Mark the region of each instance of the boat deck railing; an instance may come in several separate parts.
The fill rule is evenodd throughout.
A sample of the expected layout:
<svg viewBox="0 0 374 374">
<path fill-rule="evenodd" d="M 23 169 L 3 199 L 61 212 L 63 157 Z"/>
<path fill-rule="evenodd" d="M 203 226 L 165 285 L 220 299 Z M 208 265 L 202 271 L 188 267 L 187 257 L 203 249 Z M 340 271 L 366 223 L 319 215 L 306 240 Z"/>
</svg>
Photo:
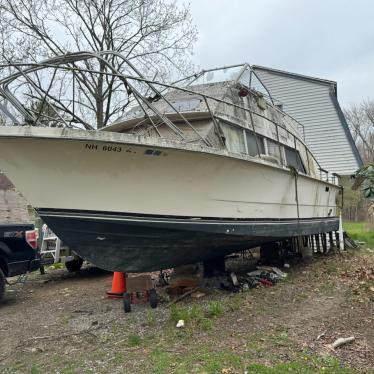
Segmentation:
<svg viewBox="0 0 374 374">
<path fill-rule="evenodd" d="M 254 116 L 259 117 L 275 125 L 277 138 L 272 140 L 278 144 L 280 155 L 282 144 L 279 138 L 279 128 L 286 132 L 292 137 L 295 150 L 302 148 L 307 158 L 307 174 L 312 175 L 312 166 L 313 161 L 320 172 L 319 179 L 336 184 L 336 175 L 330 175 L 321 167 L 316 159 L 307 147 L 298 130 L 294 128 L 290 129 L 265 115 L 240 105 L 203 93 L 194 91 L 193 86 L 180 87 L 177 83 L 171 84 L 145 78 L 129 59 L 114 51 L 84 52 L 71 53 L 45 60 L 39 63 L 11 63 L 1 64 L 0 68 L 13 70 L 12 74 L 0 79 L 0 94 L 3 98 L 5 103 L 0 105 L 0 109 L 15 124 L 27 123 L 36 126 L 54 126 L 94 130 L 96 128 L 81 114 L 88 113 L 89 95 L 82 87 L 90 91 L 91 87 L 85 75 L 99 77 L 110 80 L 117 79 L 116 86 L 120 96 L 126 98 L 122 110 L 135 104 L 139 106 L 144 116 L 140 121 L 146 119 L 157 135 L 163 137 L 159 130 L 160 124 L 165 125 L 183 142 L 189 142 L 188 138 L 178 125 L 170 120 L 166 113 L 159 110 L 155 104 L 161 98 L 167 105 L 205 146 L 213 147 L 213 142 L 206 136 L 201 135 L 186 117 L 164 93 L 173 90 L 178 90 L 187 94 L 200 97 L 204 102 L 218 133 L 222 133 L 219 122 L 214 114 L 211 103 L 222 104 L 248 112 L 251 118 L 250 125 L 257 141 L 257 134 L 254 124 Z M 254 79 L 258 80 L 265 90 L 261 94 L 266 96 L 272 105 L 274 104 L 272 97 L 257 75 L 248 64 L 243 64 L 241 74 L 237 77 L 239 83 L 244 73 L 249 74 L 249 90 L 255 94 L 259 92 L 250 86 Z M 61 76 L 57 77 L 59 71 L 66 75 L 64 79 L 72 86 L 70 92 L 66 87 L 57 94 L 54 85 L 58 79 L 61 88 Z M 10 111 L 9 104 L 24 119 L 20 121 L 15 114 Z M 52 69 L 52 74 L 49 80 L 41 72 Z M 121 59 L 121 65 L 111 63 L 110 59 Z M 303 126 L 283 111 L 282 114 L 289 117 L 303 129 Z M 28 99 L 28 106 L 20 101 L 25 95 Z M 95 60 L 99 68 L 93 66 L 90 60 Z M 119 71 L 118 66 L 127 66 L 123 71 Z M 222 147 L 226 147 L 225 142 L 222 138 Z M 258 146 L 258 157 L 262 156 Z M 18 80 L 22 80 L 19 84 L 14 84 Z M 70 73 L 69 81 L 66 77 Z"/>
</svg>

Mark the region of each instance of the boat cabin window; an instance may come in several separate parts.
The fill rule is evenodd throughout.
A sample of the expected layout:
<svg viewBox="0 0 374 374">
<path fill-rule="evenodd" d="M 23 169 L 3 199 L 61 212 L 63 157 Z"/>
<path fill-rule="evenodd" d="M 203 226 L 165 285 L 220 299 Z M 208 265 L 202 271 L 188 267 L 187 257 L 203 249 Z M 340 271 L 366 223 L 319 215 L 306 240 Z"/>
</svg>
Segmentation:
<svg viewBox="0 0 374 374">
<path fill-rule="evenodd" d="M 285 148 L 286 164 L 292 166 L 297 170 L 303 173 L 306 173 L 306 170 L 302 161 L 300 155 L 298 151 L 292 148 L 287 147 L 283 147 Z"/>
<path fill-rule="evenodd" d="M 235 153 L 246 153 L 246 148 L 243 130 L 227 124 L 225 123 L 221 123 L 221 128 L 223 132 L 225 139 L 226 146 L 229 151 Z"/>
<path fill-rule="evenodd" d="M 248 153 L 251 156 L 256 156 L 260 153 L 261 154 L 265 154 L 264 139 L 260 136 L 251 132 L 246 131 L 246 139 L 247 143 Z M 257 142 L 256 140 L 257 137 Z"/>
<path fill-rule="evenodd" d="M 234 126 L 224 122 L 220 122 L 221 129 L 225 138 L 225 142 L 227 150 L 234 153 L 248 154 L 253 157 L 258 156 L 259 154 L 266 154 L 278 160 L 279 164 L 283 164 L 292 166 L 301 173 L 306 173 L 306 170 L 298 151 L 292 148 L 288 147 L 273 140 L 254 133 L 250 131 Z"/>
<path fill-rule="evenodd" d="M 168 112 L 178 111 L 185 112 L 193 111 L 200 105 L 201 101 L 200 99 L 183 99 L 172 102 L 173 109 L 172 107 L 168 108 Z"/>
<path fill-rule="evenodd" d="M 272 156 L 279 159 L 281 162 L 282 160 L 282 153 L 281 146 L 276 142 L 269 139 L 266 139 L 267 145 L 267 151 L 268 155 Z"/>
</svg>

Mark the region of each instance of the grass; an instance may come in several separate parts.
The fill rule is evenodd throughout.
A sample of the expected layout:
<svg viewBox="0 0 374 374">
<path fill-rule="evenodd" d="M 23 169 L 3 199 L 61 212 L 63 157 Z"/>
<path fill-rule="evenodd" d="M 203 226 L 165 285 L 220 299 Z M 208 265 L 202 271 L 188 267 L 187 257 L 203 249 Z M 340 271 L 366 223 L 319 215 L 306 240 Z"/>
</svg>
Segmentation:
<svg viewBox="0 0 374 374">
<path fill-rule="evenodd" d="M 237 353 L 228 349 L 217 351 L 206 345 L 199 345 L 192 348 L 190 352 L 181 356 L 158 349 L 153 350 L 151 357 L 152 365 L 153 369 L 152 373 L 172 373 L 185 374 L 193 372 L 211 374 L 219 373 L 234 374 L 238 373 L 265 374 L 284 374 L 288 373 L 307 374 L 317 373 L 340 374 L 358 374 L 359 372 L 342 366 L 338 360 L 330 356 L 321 357 L 307 352 L 300 353 L 295 359 L 288 362 L 280 363 L 272 365 L 267 365 L 256 363 L 256 359 L 252 357 L 247 353 Z"/>
<path fill-rule="evenodd" d="M 361 241 L 364 242 L 367 247 L 374 248 L 374 225 L 373 223 L 371 224 L 367 222 L 344 222 L 343 226 L 344 228 L 351 237 L 355 240 Z"/>
<path fill-rule="evenodd" d="M 284 374 L 288 373 L 307 374 L 319 373 L 336 374 L 358 374 L 358 371 L 342 367 L 339 361 L 329 356 L 318 356 L 307 351 L 296 350 L 296 345 L 285 329 L 277 329 L 248 334 L 237 350 L 232 347 L 230 337 L 226 344 L 218 346 L 212 339 L 217 333 L 217 325 L 208 335 L 206 339 L 199 337 L 199 330 L 211 330 L 214 322 L 218 321 L 218 317 L 226 313 L 232 313 L 231 309 L 220 301 L 212 301 L 204 305 L 196 304 L 188 308 L 174 305 L 170 309 L 170 318 L 173 322 L 183 316 L 189 323 L 185 330 L 176 329 L 174 325 L 165 327 L 164 331 L 155 333 L 151 336 L 143 338 L 135 334 L 129 334 L 126 340 L 126 344 L 115 354 L 115 359 L 111 361 L 107 371 L 103 366 L 108 358 L 106 351 L 99 348 L 71 361 L 71 357 L 58 357 L 58 361 L 54 362 L 51 366 L 61 368 L 57 371 L 34 363 L 28 371 L 25 366 L 22 370 L 9 370 L 4 373 L 30 373 L 34 374 L 51 373 L 69 374 L 86 373 L 84 366 L 85 359 L 97 366 L 98 372 L 116 372 L 116 368 L 121 370 L 132 360 L 145 360 L 140 368 L 142 372 L 158 374 L 185 374 L 189 373 L 224 374 L 250 373 L 257 374 Z M 278 351 L 282 352 L 288 345 L 289 352 L 286 363 L 281 352 L 278 356 Z M 271 361 L 267 360 L 267 364 L 263 363 L 264 354 L 268 354 L 269 348 L 272 353 Z M 189 346 L 188 350 L 181 350 L 181 346 Z M 136 350 L 130 351 L 126 350 L 126 346 Z M 178 334 L 187 331 L 192 334 Z M 153 319 L 149 314 L 146 319 Z"/>
<path fill-rule="evenodd" d="M 141 337 L 135 334 L 130 334 L 128 337 L 128 343 L 130 347 L 135 347 L 140 345 L 142 340 Z"/>
<path fill-rule="evenodd" d="M 217 317 L 221 316 L 224 312 L 224 308 L 221 302 L 216 301 L 213 301 L 209 302 L 206 313 L 208 317 Z"/>
<path fill-rule="evenodd" d="M 359 374 L 359 372 L 342 366 L 338 360 L 330 356 L 321 357 L 307 352 L 302 352 L 296 357 L 288 362 L 267 365 L 258 363 L 256 358 L 245 352 L 241 353 L 234 352 L 229 349 L 223 350 L 215 350 L 210 345 L 196 343 L 187 354 L 187 351 L 182 355 L 166 350 L 165 347 L 157 347 L 152 349 L 148 357 L 148 366 L 142 371 L 152 374 L 180 374 L 199 373 L 214 374 L 218 373 L 225 374 L 235 374 L 239 373 L 258 374 L 284 374 L 288 373 L 301 374 L 318 374 L 322 373 L 333 374 Z M 25 367 L 22 373 L 38 374 L 45 373 L 78 374 L 77 373 L 89 372 L 83 369 L 84 363 L 82 362 L 74 369 L 61 369 L 56 371 L 51 368 L 44 367 L 43 370 L 33 365 L 28 371 Z M 122 370 L 130 352 L 122 353 L 116 356 L 117 368 Z M 135 356 L 131 356 L 132 359 L 139 358 L 139 351 Z M 13 370 L 10 369 L 7 373 L 13 373 Z M 97 367 L 98 371 L 102 367 Z M 106 373 L 111 371 L 104 370 Z"/>
<path fill-rule="evenodd" d="M 247 367 L 246 369 L 248 373 L 255 374 L 281 374 L 292 373 L 303 374 L 316 373 L 339 374 L 354 374 L 359 372 L 349 369 L 341 368 L 337 362 L 323 366 L 319 367 L 313 364 L 309 364 L 301 361 L 302 362 L 295 362 L 280 364 L 271 367 L 263 365 L 254 364 Z"/>
<path fill-rule="evenodd" d="M 156 326 L 156 320 L 155 315 L 153 310 L 148 310 L 147 313 L 146 317 L 147 321 L 147 325 L 150 327 L 152 327 Z"/>
<path fill-rule="evenodd" d="M 243 298 L 242 294 L 238 293 L 237 293 L 230 297 L 229 302 L 229 307 L 230 311 L 235 311 L 239 310 L 243 303 Z"/>
<path fill-rule="evenodd" d="M 190 312 L 188 308 L 186 308 L 180 307 L 175 304 L 172 304 L 170 308 L 170 319 L 175 323 L 176 323 L 180 320 L 185 320 L 183 321 L 188 322 L 190 319 Z"/>
<path fill-rule="evenodd" d="M 31 368 L 30 373 L 33 374 L 37 374 L 41 373 L 41 372 L 38 367 L 33 365 Z"/>
<path fill-rule="evenodd" d="M 181 344 L 190 346 L 190 350 L 181 354 L 169 351 L 162 346 L 153 349 L 150 355 L 153 373 L 166 373 L 185 374 L 193 372 L 210 374 L 219 373 L 234 374 L 238 373 L 269 374 L 297 373 L 304 374 L 320 373 L 337 374 L 358 374 L 359 372 L 348 368 L 344 368 L 338 360 L 330 356 L 324 357 L 294 350 L 295 343 L 285 330 L 277 330 L 250 335 L 250 337 L 244 345 L 243 349 L 235 350 L 229 348 L 231 342 L 227 342 L 227 349 L 218 349 L 206 341 L 199 341 L 194 339 L 199 330 L 207 331 L 214 330 L 208 333 L 211 338 L 217 333 L 217 327 L 213 325 L 217 318 L 240 308 L 243 303 L 243 297 L 235 296 L 229 297 L 229 304 L 225 305 L 222 301 L 211 301 L 204 305 L 195 304 L 191 308 L 174 305 L 170 307 L 170 319 L 174 323 L 181 319 L 185 320 L 187 334 L 176 334 L 168 336 L 168 345 L 174 339 L 179 340 Z M 267 365 L 257 362 L 269 348 L 274 352 L 278 350 L 287 348 L 296 353 L 289 358 L 289 362 L 283 363 L 281 357 L 274 357 L 274 363 Z"/>
<path fill-rule="evenodd" d="M 213 323 L 210 319 L 206 318 L 204 318 L 199 321 L 199 325 L 203 331 L 207 331 L 212 329 L 213 325 Z"/>
<path fill-rule="evenodd" d="M 183 320 L 187 325 L 193 329 L 198 330 L 208 331 L 212 329 L 213 325 L 213 318 L 221 316 L 225 311 L 223 306 L 220 302 L 216 301 L 210 301 L 205 308 L 200 305 L 194 305 L 190 308 L 180 307 L 174 304 L 170 308 L 170 318 L 173 323 L 177 323 L 179 320 Z"/>
<path fill-rule="evenodd" d="M 224 305 L 219 301 L 210 301 L 205 307 L 195 304 L 191 308 L 176 306 L 178 305 L 174 304 L 170 307 L 170 319 L 175 323 L 180 320 L 184 320 L 184 322 L 198 322 L 206 318 L 211 318 L 218 317 L 222 316 L 225 311 Z"/>
</svg>

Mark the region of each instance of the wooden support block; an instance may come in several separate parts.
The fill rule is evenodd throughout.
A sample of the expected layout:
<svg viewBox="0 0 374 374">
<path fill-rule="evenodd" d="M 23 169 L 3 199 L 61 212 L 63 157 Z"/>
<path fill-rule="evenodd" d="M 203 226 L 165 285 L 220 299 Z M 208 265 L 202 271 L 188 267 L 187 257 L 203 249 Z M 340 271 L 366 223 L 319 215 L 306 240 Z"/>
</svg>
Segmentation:
<svg viewBox="0 0 374 374">
<path fill-rule="evenodd" d="M 175 287 L 188 288 L 186 287 L 194 288 L 200 284 L 201 280 L 200 278 L 192 277 L 187 277 L 183 278 L 179 278 L 171 280 L 170 281 L 170 285 L 171 287 Z"/>
<path fill-rule="evenodd" d="M 333 233 L 331 232 L 328 233 L 329 237 L 330 246 L 329 244 L 329 250 L 333 250 L 334 248 Z"/>
</svg>

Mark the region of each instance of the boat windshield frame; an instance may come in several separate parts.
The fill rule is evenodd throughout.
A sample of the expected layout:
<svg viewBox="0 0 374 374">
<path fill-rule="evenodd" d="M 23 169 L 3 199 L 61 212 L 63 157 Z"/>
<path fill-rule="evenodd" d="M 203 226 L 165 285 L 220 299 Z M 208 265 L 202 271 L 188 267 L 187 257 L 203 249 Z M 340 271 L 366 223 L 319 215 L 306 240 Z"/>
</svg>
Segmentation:
<svg viewBox="0 0 374 374">
<path fill-rule="evenodd" d="M 192 75 L 183 78 L 172 83 L 172 85 L 179 87 L 189 88 L 194 86 L 201 85 L 220 83 L 229 82 L 234 84 L 238 83 L 243 85 L 250 89 L 254 90 L 260 93 L 268 99 L 273 105 L 274 103 L 272 96 L 267 88 L 260 78 L 252 68 L 250 64 L 246 63 L 232 65 L 201 70 L 201 71 Z M 214 73 L 224 72 L 224 74 L 227 74 L 227 70 L 236 69 L 238 68 L 237 72 L 234 72 L 235 76 L 231 76 L 232 79 L 214 79 Z M 213 74 L 211 79 L 207 79 L 207 81 L 200 82 L 200 80 L 209 74 Z M 260 84 L 255 87 L 252 85 L 255 79 Z M 249 71 L 249 76 L 247 81 L 243 79 Z M 261 90 L 259 90 L 259 85 L 261 88 Z"/>
</svg>

